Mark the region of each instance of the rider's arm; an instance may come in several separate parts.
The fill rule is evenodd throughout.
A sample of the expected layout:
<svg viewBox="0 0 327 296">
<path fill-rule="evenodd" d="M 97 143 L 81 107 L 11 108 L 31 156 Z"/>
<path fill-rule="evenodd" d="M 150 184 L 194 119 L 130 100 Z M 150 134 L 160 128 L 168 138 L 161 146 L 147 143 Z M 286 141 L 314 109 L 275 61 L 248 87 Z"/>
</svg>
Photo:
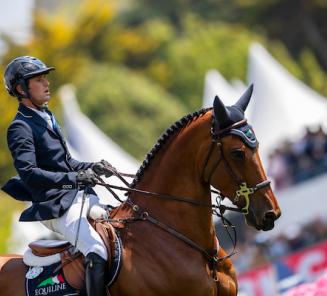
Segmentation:
<svg viewBox="0 0 327 296">
<path fill-rule="evenodd" d="M 91 168 L 94 163 L 92 162 L 81 162 L 73 158 L 72 157 L 70 153 L 67 148 L 67 160 L 74 171 L 87 170 L 85 169 Z"/>
<path fill-rule="evenodd" d="M 48 190 L 46 189 L 57 188 L 72 189 L 77 188 L 76 180 L 77 172 L 53 172 L 42 169 L 37 166 L 36 158 L 35 145 L 32 130 L 29 125 L 22 121 L 17 120 L 9 126 L 7 135 L 8 145 L 14 161 L 14 165 L 19 175 L 25 184 L 29 187 Z"/>
</svg>

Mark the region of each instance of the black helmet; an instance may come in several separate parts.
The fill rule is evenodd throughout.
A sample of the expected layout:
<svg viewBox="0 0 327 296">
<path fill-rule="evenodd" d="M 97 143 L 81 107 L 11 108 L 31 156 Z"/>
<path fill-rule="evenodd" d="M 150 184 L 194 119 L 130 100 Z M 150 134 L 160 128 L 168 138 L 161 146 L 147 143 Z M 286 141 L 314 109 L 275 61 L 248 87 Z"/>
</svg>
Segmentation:
<svg viewBox="0 0 327 296">
<path fill-rule="evenodd" d="M 28 56 L 21 56 L 23 57 L 18 57 L 13 60 L 7 65 L 4 76 L 4 81 L 5 87 L 9 94 L 19 98 L 23 96 L 17 92 L 16 88 L 19 83 L 28 94 L 28 88 L 27 81 L 31 78 L 42 74 L 46 74 L 55 69 L 54 67 L 48 67 L 40 60 L 34 57 Z"/>
</svg>

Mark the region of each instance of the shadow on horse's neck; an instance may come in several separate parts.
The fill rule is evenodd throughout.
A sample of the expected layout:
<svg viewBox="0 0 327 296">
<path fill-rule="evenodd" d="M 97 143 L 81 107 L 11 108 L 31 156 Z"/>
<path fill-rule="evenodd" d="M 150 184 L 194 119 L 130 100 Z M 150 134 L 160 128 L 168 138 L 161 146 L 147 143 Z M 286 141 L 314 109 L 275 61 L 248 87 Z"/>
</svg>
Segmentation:
<svg viewBox="0 0 327 296">
<path fill-rule="evenodd" d="M 153 192 L 187 198 L 189 199 L 207 202 L 209 203 L 211 199 L 209 184 L 205 184 L 202 179 L 203 166 L 205 158 L 210 146 L 211 140 L 210 134 L 211 120 L 211 112 L 203 113 L 189 121 L 185 126 L 173 132 L 159 150 L 155 154 L 140 179 L 135 186 L 135 188 Z M 186 224 L 187 221 L 193 222 L 203 229 L 203 227 L 210 228 L 212 224 L 211 208 L 193 205 L 181 202 L 168 200 L 169 201 L 154 197 L 146 197 L 136 194 L 132 194 L 131 199 L 142 207 L 147 210 L 157 218 L 162 218 L 175 224 Z"/>
</svg>

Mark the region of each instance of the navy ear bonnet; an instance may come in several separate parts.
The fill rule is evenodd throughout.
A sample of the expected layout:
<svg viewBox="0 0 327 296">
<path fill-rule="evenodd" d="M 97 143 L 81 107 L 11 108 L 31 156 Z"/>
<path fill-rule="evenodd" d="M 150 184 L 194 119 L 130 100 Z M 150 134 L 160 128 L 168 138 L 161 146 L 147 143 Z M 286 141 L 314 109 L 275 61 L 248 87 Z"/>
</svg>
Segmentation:
<svg viewBox="0 0 327 296">
<path fill-rule="evenodd" d="M 247 123 L 245 123 L 245 124 L 235 128 L 230 129 L 221 135 L 221 136 L 231 134 L 237 136 L 241 138 L 243 142 L 251 148 L 256 148 L 258 145 L 258 141 L 253 130 L 251 125 Z"/>
<path fill-rule="evenodd" d="M 258 146 L 258 142 L 253 130 L 251 126 L 245 121 L 244 113 L 252 95 L 253 87 L 251 84 L 238 101 L 237 103 L 232 106 L 225 107 L 225 106 L 218 96 L 215 97 L 213 109 L 214 127 L 214 133 L 221 137 L 232 134 L 241 138 L 243 142 L 251 148 L 254 148 Z"/>
</svg>

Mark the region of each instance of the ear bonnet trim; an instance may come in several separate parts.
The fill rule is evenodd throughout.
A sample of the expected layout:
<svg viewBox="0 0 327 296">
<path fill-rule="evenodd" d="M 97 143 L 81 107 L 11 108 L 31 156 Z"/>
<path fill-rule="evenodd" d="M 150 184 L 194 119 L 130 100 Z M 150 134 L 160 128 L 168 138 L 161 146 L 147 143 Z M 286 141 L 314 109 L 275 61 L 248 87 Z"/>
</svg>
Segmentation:
<svg viewBox="0 0 327 296">
<path fill-rule="evenodd" d="M 223 137 L 231 134 L 236 136 L 240 137 L 243 142 L 248 146 L 251 148 L 256 148 L 258 145 L 259 144 L 252 127 L 250 124 L 246 123 L 242 125 L 235 128 L 228 129 L 225 131 L 221 133 L 220 137 Z"/>
</svg>

